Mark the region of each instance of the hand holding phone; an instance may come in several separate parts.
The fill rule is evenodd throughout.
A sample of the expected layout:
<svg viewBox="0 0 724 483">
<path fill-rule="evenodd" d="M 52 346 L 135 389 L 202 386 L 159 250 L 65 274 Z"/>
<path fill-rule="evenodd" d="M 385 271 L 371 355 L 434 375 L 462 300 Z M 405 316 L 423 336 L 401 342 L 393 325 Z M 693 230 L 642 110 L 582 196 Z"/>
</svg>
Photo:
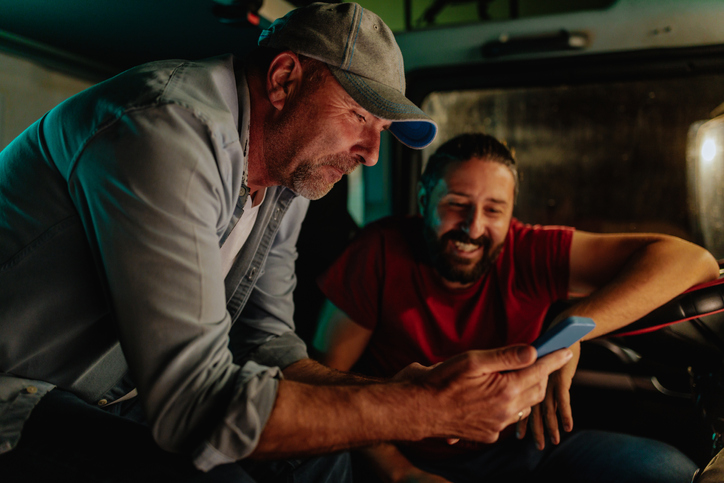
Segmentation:
<svg viewBox="0 0 724 483">
<path fill-rule="evenodd" d="M 540 335 L 532 344 L 536 349 L 538 353 L 538 358 L 560 349 L 569 347 L 595 328 L 595 323 L 589 317 L 571 316 L 558 323 Z"/>
</svg>

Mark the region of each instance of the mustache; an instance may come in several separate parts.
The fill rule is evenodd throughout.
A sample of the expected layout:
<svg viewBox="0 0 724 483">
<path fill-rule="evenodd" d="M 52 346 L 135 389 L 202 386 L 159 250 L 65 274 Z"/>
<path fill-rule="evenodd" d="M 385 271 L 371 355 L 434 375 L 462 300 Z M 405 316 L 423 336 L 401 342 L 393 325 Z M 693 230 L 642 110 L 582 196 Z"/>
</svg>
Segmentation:
<svg viewBox="0 0 724 483">
<path fill-rule="evenodd" d="M 489 250 L 492 244 L 492 240 L 486 235 L 482 235 L 474 240 L 462 230 L 452 230 L 447 232 L 440 237 L 440 242 L 444 243 L 448 241 L 455 241 L 468 244 L 472 244 Z"/>
<path fill-rule="evenodd" d="M 351 174 L 361 163 L 355 156 L 338 154 L 332 155 L 326 157 L 322 160 L 321 165 L 334 167 L 347 175 Z"/>
</svg>

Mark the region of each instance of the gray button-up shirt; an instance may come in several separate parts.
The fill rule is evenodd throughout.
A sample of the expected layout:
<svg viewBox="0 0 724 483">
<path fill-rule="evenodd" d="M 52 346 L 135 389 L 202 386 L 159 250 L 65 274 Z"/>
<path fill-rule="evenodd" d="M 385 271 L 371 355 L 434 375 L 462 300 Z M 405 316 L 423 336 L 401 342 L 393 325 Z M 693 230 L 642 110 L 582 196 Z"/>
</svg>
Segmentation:
<svg viewBox="0 0 724 483">
<path fill-rule="evenodd" d="M 92 404 L 107 405 L 119 396 L 118 383 L 128 373 L 135 383 L 153 434 L 163 449 L 193 452 L 197 466 L 204 469 L 243 458 L 253 451 L 273 406 L 281 368 L 307 356 L 305 346 L 292 330 L 295 246 L 308 201 L 281 187 L 269 188 L 252 231 L 229 274 L 223 279 L 219 246 L 232 221 L 245 174 L 248 149 L 249 96 L 242 67 L 230 56 L 196 62 L 166 61 L 139 66 L 76 95 L 47 113 L 0 153 L 0 452 L 14 446 L 23 422 L 38 399 L 54 386 L 73 392 Z"/>
</svg>

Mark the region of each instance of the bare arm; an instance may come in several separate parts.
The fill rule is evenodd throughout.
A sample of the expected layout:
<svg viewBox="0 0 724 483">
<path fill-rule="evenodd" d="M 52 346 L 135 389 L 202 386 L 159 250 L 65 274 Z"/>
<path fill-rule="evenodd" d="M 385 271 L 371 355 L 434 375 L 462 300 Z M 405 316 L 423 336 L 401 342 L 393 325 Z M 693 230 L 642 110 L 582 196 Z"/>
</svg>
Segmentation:
<svg viewBox="0 0 724 483">
<path fill-rule="evenodd" d="M 368 344 L 373 332 L 355 322 L 327 299 L 314 341 L 314 347 L 320 354 L 320 361 L 329 367 L 341 371 L 349 371 L 357 361 Z M 381 443 L 360 450 L 377 474 L 386 482 L 401 482 L 414 481 L 418 483 L 444 483 L 448 481 L 441 477 L 427 473 L 414 466 L 397 448 L 393 443 Z"/>
<path fill-rule="evenodd" d="M 358 324 L 328 300 L 327 300 L 323 309 L 314 342 L 315 349 L 321 354 L 320 358 L 321 362 L 330 367 L 342 371 L 348 371 L 355 364 L 366 348 L 372 335 L 372 331 Z"/>
<path fill-rule="evenodd" d="M 589 296 L 558 315 L 554 323 L 570 315 L 589 316 L 596 322 L 596 328 L 583 339 L 595 338 L 631 323 L 693 286 L 716 278 L 719 273 L 718 264 L 711 254 L 701 247 L 675 237 L 655 234 L 617 234 L 603 235 L 577 231 L 573 236 L 570 258 L 569 292 Z M 558 415 L 565 431 L 572 431 L 573 423 L 569 392 L 580 354 L 580 344 L 575 344 L 571 349 L 575 355 L 567 365 L 552 375 L 547 390 L 545 402 L 533 410 L 532 429 L 539 449 L 545 446 L 544 424 L 554 445 L 559 442 Z M 519 438 L 525 434 L 526 421 L 521 421 L 518 426 Z"/>
<path fill-rule="evenodd" d="M 383 441 L 400 440 L 415 441 L 427 437 L 463 438 L 483 442 L 494 442 L 503 428 L 517 420 L 520 411 L 527 415 L 530 407 L 543 400 L 548 375 L 571 359 L 570 350 L 559 351 L 535 362 L 535 352 L 530 346 L 515 346 L 496 350 L 467 352 L 438 365 L 415 380 L 362 385 L 312 385 L 290 380 L 280 380 L 276 402 L 253 455 L 258 458 L 275 458 L 307 455 L 367 445 Z M 303 379 L 303 373 L 294 375 Z"/>
<path fill-rule="evenodd" d="M 578 315 L 592 317 L 598 326 L 585 339 L 591 339 L 624 326 L 640 318 L 694 285 L 715 279 L 718 275 L 718 264 L 711 254 L 701 247 L 678 238 L 664 235 L 641 235 L 631 234 L 601 235 L 584 232 L 576 232 L 573 237 L 570 259 L 570 292 L 592 294 L 564 312 L 558 320 L 568 315 Z"/>
<path fill-rule="evenodd" d="M 283 373 L 286 379 L 315 385 L 362 385 L 386 382 L 385 380 L 364 375 L 345 372 L 329 367 L 311 359 L 302 359 L 284 369 Z"/>
<path fill-rule="evenodd" d="M 355 322 L 327 299 L 314 341 L 314 347 L 320 354 L 320 361 L 330 368 L 342 371 L 349 371 L 357 361 L 368 344 L 373 332 L 365 328 Z M 391 443 L 383 443 L 364 448 L 360 450 L 378 475 L 386 482 L 397 482 L 414 481 L 421 483 L 428 481 L 442 483 L 446 481 L 440 477 L 426 473 L 416 467 Z"/>
</svg>

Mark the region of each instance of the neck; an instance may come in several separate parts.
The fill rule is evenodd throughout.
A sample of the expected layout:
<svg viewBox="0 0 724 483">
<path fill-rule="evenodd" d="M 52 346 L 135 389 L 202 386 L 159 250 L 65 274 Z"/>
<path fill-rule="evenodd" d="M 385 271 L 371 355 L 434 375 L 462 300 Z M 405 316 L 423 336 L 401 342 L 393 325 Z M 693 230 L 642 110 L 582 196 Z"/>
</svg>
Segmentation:
<svg viewBox="0 0 724 483">
<path fill-rule="evenodd" d="M 251 188 L 249 188 L 250 190 L 249 196 L 251 197 L 252 205 L 252 207 L 255 207 L 259 205 L 264 198 L 264 196 L 266 188 L 263 188 L 254 190 Z"/>
<path fill-rule="evenodd" d="M 457 282 L 449 280 L 443 277 L 436 269 L 435 272 L 438 275 L 439 279 L 446 288 L 453 290 L 458 290 L 468 288 L 474 285 L 478 280 L 472 282 L 466 283 Z"/>
</svg>

